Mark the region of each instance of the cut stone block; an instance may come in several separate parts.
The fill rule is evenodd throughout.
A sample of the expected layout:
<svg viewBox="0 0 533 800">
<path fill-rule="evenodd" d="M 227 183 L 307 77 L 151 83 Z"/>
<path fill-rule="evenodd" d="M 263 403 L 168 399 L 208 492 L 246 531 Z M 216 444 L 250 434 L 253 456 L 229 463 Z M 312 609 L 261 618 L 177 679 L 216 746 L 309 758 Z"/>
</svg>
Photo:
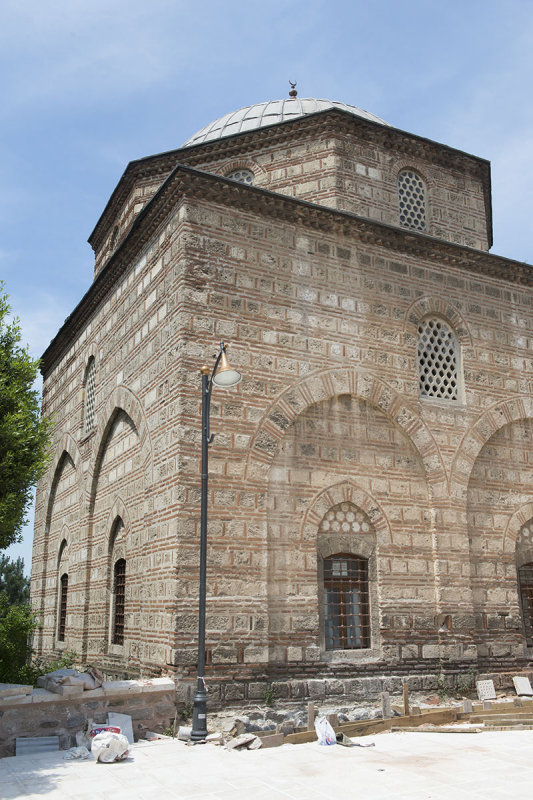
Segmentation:
<svg viewBox="0 0 533 800">
<path fill-rule="evenodd" d="M 12 696 L 25 695 L 29 695 L 33 692 L 33 687 L 25 685 L 15 684 L 0 683 L 0 699 L 6 698 Z"/>
<path fill-rule="evenodd" d="M 113 712 L 108 712 L 108 725 L 119 727 L 121 729 L 121 733 L 127 738 L 130 744 L 134 743 L 132 720 L 130 715 Z"/>
<path fill-rule="evenodd" d="M 496 694 L 493 680 L 483 680 L 476 682 L 476 686 L 478 697 L 480 701 L 491 700 L 496 700 Z"/>
<path fill-rule="evenodd" d="M 528 678 L 523 676 L 517 676 L 513 678 L 513 682 L 517 695 L 522 696 L 526 696 L 533 697 L 533 690 L 530 682 Z"/>
<path fill-rule="evenodd" d="M 382 714 L 384 719 L 392 718 L 393 714 L 389 692 L 384 691 L 381 694 Z"/>
<path fill-rule="evenodd" d="M 52 693 L 63 696 L 68 697 L 75 696 L 79 696 L 83 695 L 84 691 L 83 685 L 57 685 L 49 684 L 49 689 Z"/>
<path fill-rule="evenodd" d="M 45 752 L 59 751 L 59 736 L 49 736 L 47 737 L 26 737 L 16 738 L 15 742 L 16 748 L 16 756 L 20 756 L 38 754 Z"/>
<path fill-rule="evenodd" d="M 266 736 L 261 737 L 262 748 L 268 748 L 277 747 L 283 745 L 284 739 L 283 733 L 273 733 Z"/>
</svg>

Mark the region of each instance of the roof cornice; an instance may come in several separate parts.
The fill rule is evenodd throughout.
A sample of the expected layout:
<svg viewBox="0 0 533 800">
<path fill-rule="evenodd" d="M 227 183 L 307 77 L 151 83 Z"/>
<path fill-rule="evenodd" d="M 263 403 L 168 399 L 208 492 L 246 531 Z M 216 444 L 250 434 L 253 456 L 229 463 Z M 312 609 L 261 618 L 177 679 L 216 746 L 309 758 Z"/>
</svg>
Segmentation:
<svg viewBox="0 0 533 800">
<path fill-rule="evenodd" d="M 471 248 L 444 241 L 435 237 L 368 219 L 346 211 L 342 211 L 290 197 L 258 187 L 246 185 L 220 176 L 183 165 L 177 165 L 154 196 L 136 217 L 127 235 L 95 279 L 91 286 L 50 343 L 42 356 L 41 369 L 44 376 L 52 369 L 79 332 L 89 321 L 118 280 L 132 265 L 171 211 L 185 200 L 202 199 L 281 220 L 285 223 L 302 226 L 328 234 L 344 235 L 363 244 L 384 246 L 391 251 L 430 260 L 519 285 L 533 286 L 533 266 Z"/>
<path fill-rule="evenodd" d="M 326 133 L 349 134 L 357 131 L 358 135 L 385 147 L 390 147 L 407 157 L 422 157 L 440 165 L 469 171 L 483 182 L 488 228 L 489 248 L 492 244 L 492 223 L 490 161 L 405 131 L 360 117 L 342 109 L 332 108 L 326 110 L 203 143 L 180 148 L 129 162 L 88 240 L 94 250 L 98 250 L 115 223 L 117 217 L 131 191 L 138 182 L 167 175 L 179 163 L 194 166 L 237 156 L 244 156 L 261 147 L 283 145 L 293 142 L 301 137 Z"/>
</svg>

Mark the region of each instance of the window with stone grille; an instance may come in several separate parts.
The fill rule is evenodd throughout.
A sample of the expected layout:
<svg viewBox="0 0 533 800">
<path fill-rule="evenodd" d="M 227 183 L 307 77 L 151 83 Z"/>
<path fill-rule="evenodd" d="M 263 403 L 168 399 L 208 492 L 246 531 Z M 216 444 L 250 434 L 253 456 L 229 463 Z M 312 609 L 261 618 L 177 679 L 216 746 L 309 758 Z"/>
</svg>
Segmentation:
<svg viewBox="0 0 533 800">
<path fill-rule="evenodd" d="M 231 179 L 245 184 L 252 185 L 254 181 L 254 175 L 252 171 L 247 169 L 239 169 L 231 172 L 226 176 Z"/>
<path fill-rule="evenodd" d="M 347 554 L 338 554 L 324 559 L 325 644 L 327 650 L 350 649 L 370 648 L 370 622 L 368 592 L 368 563 L 366 559 Z"/>
<path fill-rule="evenodd" d="M 85 384 L 85 399 L 84 408 L 85 416 L 84 429 L 86 434 L 90 433 L 93 430 L 95 422 L 95 405 L 96 383 L 96 370 L 94 357 L 90 357 L 86 371 Z"/>
<path fill-rule="evenodd" d="M 62 642 L 65 641 L 66 620 L 67 610 L 68 580 L 68 574 L 66 573 L 61 576 L 60 583 L 60 600 L 59 615 L 58 636 L 58 640 Z"/>
<path fill-rule="evenodd" d="M 411 170 L 403 170 L 398 175 L 399 222 L 402 226 L 422 231 L 426 231 L 426 190 L 424 182 L 420 176 L 415 172 Z"/>
<path fill-rule="evenodd" d="M 454 332 L 447 323 L 438 318 L 426 318 L 418 326 L 418 354 L 419 392 L 422 397 L 450 400 L 459 400 L 459 380 L 458 347 Z"/>
<path fill-rule="evenodd" d="M 112 644 L 123 645 L 124 641 L 125 592 L 126 574 L 126 560 L 122 558 L 116 561 L 114 567 L 114 574 L 113 597 L 114 602 L 113 615 L 113 619 Z"/>
<path fill-rule="evenodd" d="M 522 566 L 518 570 L 518 578 L 523 620 L 527 646 L 533 646 L 533 561 Z"/>
</svg>

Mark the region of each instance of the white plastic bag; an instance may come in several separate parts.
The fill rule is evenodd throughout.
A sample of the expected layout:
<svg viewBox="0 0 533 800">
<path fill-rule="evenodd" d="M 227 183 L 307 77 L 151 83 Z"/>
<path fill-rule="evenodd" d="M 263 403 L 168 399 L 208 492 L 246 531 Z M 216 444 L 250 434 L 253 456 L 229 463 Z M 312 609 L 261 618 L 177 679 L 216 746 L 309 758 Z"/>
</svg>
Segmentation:
<svg viewBox="0 0 533 800">
<path fill-rule="evenodd" d="M 128 756 L 129 744 L 127 739 L 124 735 L 110 732 L 102 732 L 93 737 L 91 751 L 98 762 L 109 763 L 122 760 Z"/>
<path fill-rule="evenodd" d="M 315 728 L 317 735 L 319 745 L 336 745 L 336 735 L 331 725 L 328 721 L 326 717 L 320 717 L 315 720 Z"/>
</svg>

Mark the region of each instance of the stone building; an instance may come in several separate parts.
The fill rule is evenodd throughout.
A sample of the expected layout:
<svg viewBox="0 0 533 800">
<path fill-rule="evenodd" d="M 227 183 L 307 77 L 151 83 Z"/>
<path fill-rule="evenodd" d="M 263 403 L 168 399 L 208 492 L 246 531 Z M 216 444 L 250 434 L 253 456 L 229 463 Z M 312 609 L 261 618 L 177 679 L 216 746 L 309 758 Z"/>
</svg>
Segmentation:
<svg viewBox="0 0 533 800">
<path fill-rule="evenodd" d="M 42 654 L 72 649 L 112 673 L 170 672 L 185 679 L 196 674 L 200 496 L 200 365 L 211 361 L 222 338 L 243 380 L 235 389 L 213 389 L 211 420 L 207 622 L 207 676 L 214 686 L 233 678 L 236 695 L 260 696 L 266 681 L 284 678 L 304 694 L 306 680 L 424 672 L 518 669 L 533 655 L 533 452 L 532 267 L 488 253 L 492 243 L 490 165 L 486 160 L 395 128 L 374 115 L 340 102 L 295 98 L 250 106 L 213 122 L 178 149 L 129 163 L 90 237 L 95 254 L 94 282 L 43 354 L 43 412 L 55 418 L 54 458 L 38 488 L 32 578 L 33 603 L 44 619 L 37 645 Z"/>
</svg>

